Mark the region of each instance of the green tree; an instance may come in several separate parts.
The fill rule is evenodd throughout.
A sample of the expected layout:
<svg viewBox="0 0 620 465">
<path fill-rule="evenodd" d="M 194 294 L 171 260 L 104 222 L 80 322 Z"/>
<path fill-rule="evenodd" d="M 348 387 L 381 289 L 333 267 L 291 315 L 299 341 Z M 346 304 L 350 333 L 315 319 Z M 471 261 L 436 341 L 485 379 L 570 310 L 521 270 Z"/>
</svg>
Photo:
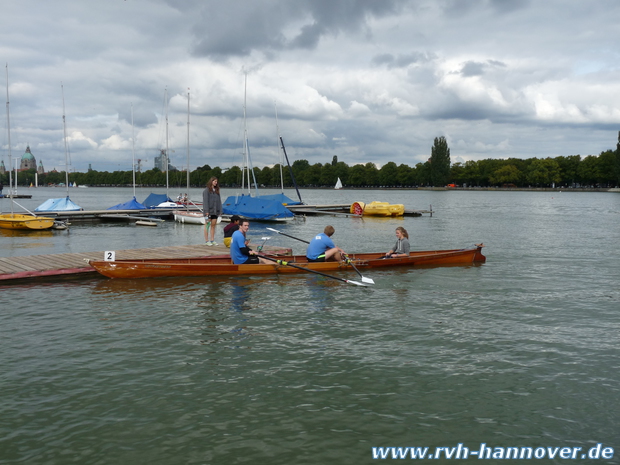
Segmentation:
<svg viewBox="0 0 620 465">
<path fill-rule="evenodd" d="M 335 171 L 336 177 L 341 179 L 341 181 L 344 185 L 348 185 L 349 183 L 349 173 L 350 169 L 346 163 L 342 162 L 338 162 L 335 166 Z"/>
<path fill-rule="evenodd" d="M 596 181 L 600 184 L 604 184 L 608 187 L 615 184 L 617 178 L 616 175 L 616 158 L 615 151 L 609 150 L 601 153 L 598 158 L 598 170 L 599 176 Z"/>
<path fill-rule="evenodd" d="M 616 178 L 616 184 L 620 186 L 620 132 L 619 130 L 618 137 L 618 141 L 615 154 Z"/>
<path fill-rule="evenodd" d="M 366 184 L 366 171 L 365 166 L 360 164 L 355 164 L 357 165 L 352 166 L 349 171 L 348 184 L 355 187 L 360 187 Z"/>
<path fill-rule="evenodd" d="M 580 183 L 586 185 L 592 185 L 596 184 L 597 180 L 600 176 L 597 157 L 591 155 L 587 155 L 581 162 L 578 168 L 577 174 Z"/>
<path fill-rule="evenodd" d="M 415 180 L 414 176 L 415 170 L 407 165 L 402 164 L 398 166 L 397 171 L 396 177 L 398 185 L 403 186 L 412 186 L 415 184 Z"/>
<path fill-rule="evenodd" d="M 561 179 L 559 163 L 550 157 L 545 159 L 534 159 L 530 166 L 526 176 L 527 181 L 536 185 L 545 185 L 547 186 L 555 183 L 559 183 Z"/>
<path fill-rule="evenodd" d="M 379 171 L 374 163 L 369 162 L 364 165 L 365 170 L 365 185 L 370 186 L 378 186 L 379 184 L 378 177 Z"/>
<path fill-rule="evenodd" d="M 423 163 L 418 163 L 415 168 L 414 175 L 415 180 L 417 184 L 423 186 L 431 184 L 431 170 L 430 161 Z"/>
<path fill-rule="evenodd" d="M 327 163 L 322 166 L 320 175 L 319 180 L 319 185 L 324 186 L 332 186 L 336 184 L 337 178 L 335 172 L 335 166 L 331 164 Z"/>
<path fill-rule="evenodd" d="M 482 178 L 481 170 L 480 169 L 480 164 L 476 161 L 470 160 L 465 163 L 463 170 L 462 178 L 464 182 L 469 186 L 479 186 Z"/>
<path fill-rule="evenodd" d="M 578 170 L 581 159 L 581 155 L 572 155 L 568 156 L 560 156 L 555 158 L 560 167 L 561 183 L 565 185 L 571 185 L 575 183 L 578 178 Z"/>
<path fill-rule="evenodd" d="M 393 186 L 399 184 L 397 177 L 398 171 L 397 165 L 393 162 L 387 162 L 379 171 L 379 184 L 382 186 Z"/>
<path fill-rule="evenodd" d="M 519 182 L 522 176 L 521 172 L 516 166 L 512 165 L 505 165 L 497 170 L 491 175 L 490 180 L 491 184 L 495 185 L 504 184 L 515 184 Z"/>
<path fill-rule="evenodd" d="M 444 136 L 434 139 L 434 144 L 431 150 L 431 156 L 430 160 L 431 166 L 431 182 L 433 186 L 445 186 L 449 180 L 450 174 L 450 150 Z"/>
</svg>

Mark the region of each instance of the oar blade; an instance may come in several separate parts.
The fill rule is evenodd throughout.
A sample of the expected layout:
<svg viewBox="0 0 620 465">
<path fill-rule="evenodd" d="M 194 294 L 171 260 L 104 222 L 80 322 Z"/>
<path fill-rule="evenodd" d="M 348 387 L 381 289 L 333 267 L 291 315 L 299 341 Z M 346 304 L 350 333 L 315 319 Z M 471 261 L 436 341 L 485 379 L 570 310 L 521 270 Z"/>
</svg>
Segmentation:
<svg viewBox="0 0 620 465">
<path fill-rule="evenodd" d="M 370 278 L 369 278 L 362 276 L 362 282 L 365 283 L 371 284 L 375 284 L 374 280 L 373 280 Z"/>
<path fill-rule="evenodd" d="M 361 283 L 356 281 L 350 280 L 344 280 L 346 283 L 353 284 L 358 286 L 367 287 L 366 284 Z"/>
</svg>

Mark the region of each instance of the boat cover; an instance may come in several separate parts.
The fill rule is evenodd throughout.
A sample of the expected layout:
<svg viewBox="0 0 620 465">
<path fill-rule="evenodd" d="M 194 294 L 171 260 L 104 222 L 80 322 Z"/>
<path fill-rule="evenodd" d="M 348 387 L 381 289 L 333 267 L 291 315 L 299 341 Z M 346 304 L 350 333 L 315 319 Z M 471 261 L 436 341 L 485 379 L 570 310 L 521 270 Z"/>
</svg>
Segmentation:
<svg viewBox="0 0 620 465">
<path fill-rule="evenodd" d="M 293 200 L 284 194 L 280 193 L 278 194 L 264 195 L 260 195 L 259 198 L 267 200 L 273 200 L 281 203 L 286 206 L 287 205 L 301 205 L 302 203 L 303 202 Z"/>
<path fill-rule="evenodd" d="M 245 218 L 259 220 L 273 220 L 293 217 L 294 214 L 278 201 L 266 199 L 263 196 L 259 197 L 252 197 L 248 195 L 241 195 L 239 196 L 230 196 L 223 202 L 223 213 L 229 215 L 237 215 Z"/>
<path fill-rule="evenodd" d="M 134 196 L 132 200 L 122 203 L 116 205 L 108 208 L 107 210 L 138 210 L 144 209 L 148 208 L 144 205 L 138 202 Z"/>
<path fill-rule="evenodd" d="M 38 212 L 75 211 L 82 211 L 83 209 L 79 206 L 70 200 L 69 195 L 65 198 L 48 199 L 42 204 L 33 211 Z"/>
<path fill-rule="evenodd" d="M 152 193 L 143 201 L 143 205 L 147 208 L 157 208 L 158 205 L 164 202 L 173 202 L 167 195 L 163 194 L 156 194 Z"/>
</svg>

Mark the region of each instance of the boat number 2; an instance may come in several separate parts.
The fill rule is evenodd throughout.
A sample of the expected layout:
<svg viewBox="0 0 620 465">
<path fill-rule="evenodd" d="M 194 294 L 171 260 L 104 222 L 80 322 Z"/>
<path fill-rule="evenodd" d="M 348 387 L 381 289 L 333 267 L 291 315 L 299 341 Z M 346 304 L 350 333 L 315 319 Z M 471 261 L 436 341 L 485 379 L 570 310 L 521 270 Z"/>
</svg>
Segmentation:
<svg viewBox="0 0 620 465">
<path fill-rule="evenodd" d="M 115 261 L 115 251 L 105 251 L 104 254 L 104 261 Z"/>
</svg>

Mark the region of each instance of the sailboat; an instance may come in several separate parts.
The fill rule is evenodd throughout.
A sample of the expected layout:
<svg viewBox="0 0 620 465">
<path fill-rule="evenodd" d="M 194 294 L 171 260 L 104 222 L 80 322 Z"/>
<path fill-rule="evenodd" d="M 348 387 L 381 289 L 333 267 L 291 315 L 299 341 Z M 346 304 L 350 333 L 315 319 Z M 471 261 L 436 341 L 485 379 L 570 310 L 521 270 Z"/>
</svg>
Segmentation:
<svg viewBox="0 0 620 465">
<path fill-rule="evenodd" d="M 343 187 L 342 183 L 339 177 L 338 177 L 337 181 L 335 185 L 334 189 L 342 189 Z"/>
<path fill-rule="evenodd" d="M 9 196 L 11 200 L 11 214 L 0 214 L 0 229 L 7 229 L 32 230 L 38 230 L 51 229 L 54 225 L 55 220 L 53 218 L 39 217 L 33 214 L 27 215 L 14 213 L 14 203 L 12 185 L 11 170 L 9 169 L 10 182 L 9 191 Z M 6 67 L 7 87 L 6 92 L 7 96 L 6 108 L 7 120 L 8 146 L 9 167 L 10 169 L 11 152 L 10 129 L 9 95 L 8 72 L 8 63 Z M 17 178 L 15 178 L 15 189 L 17 185 Z"/>
<path fill-rule="evenodd" d="M 118 204 L 108 208 L 108 210 L 139 210 L 146 209 L 146 206 L 140 203 L 136 199 L 136 194 L 135 159 L 135 136 L 134 131 L 133 108 L 133 103 L 131 109 L 132 138 L 132 163 L 133 185 L 133 198 L 126 202 Z"/>
<path fill-rule="evenodd" d="M 222 203 L 223 213 L 229 215 L 235 215 L 252 220 L 265 221 L 287 221 L 294 218 L 294 214 L 284 206 L 282 202 L 268 198 L 267 196 L 260 196 L 251 161 L 248 138 L 247 127 L 246 102 L 247 102 L 247 74 L 246 74 L 244 90 L 244 105 L 243 109 L 244 127 L 244 143 L 242 171 L 242 191 L 245 187 L 246 177 L 247 174 L 247 181 L 248 193 L 239 195 L 230 196 Z M 251 196 L 251 184 L 250 173 L 251 173 L 255 191 L 255 195 Z"/>
<path fill-rule="evenodd" d="M 61 83 L 62 98 L 63 102 L 63 133 L 65 152 L 65 179 L 66 177 L 65 185 L 67 190 L 67 194 L 66 198 L 61 198 L 49 199 L 35 209 L 35 212 L 51 212 L 74 211 L 79 211 L 83 210 L 82 208 L 70 200 L 69 193 L 69 183 L 68 174 L 69 170 L 68 155 L 68 150 L 66 130 L 65 102 L 64 97 L 64 87 Z"/>
</svg>

